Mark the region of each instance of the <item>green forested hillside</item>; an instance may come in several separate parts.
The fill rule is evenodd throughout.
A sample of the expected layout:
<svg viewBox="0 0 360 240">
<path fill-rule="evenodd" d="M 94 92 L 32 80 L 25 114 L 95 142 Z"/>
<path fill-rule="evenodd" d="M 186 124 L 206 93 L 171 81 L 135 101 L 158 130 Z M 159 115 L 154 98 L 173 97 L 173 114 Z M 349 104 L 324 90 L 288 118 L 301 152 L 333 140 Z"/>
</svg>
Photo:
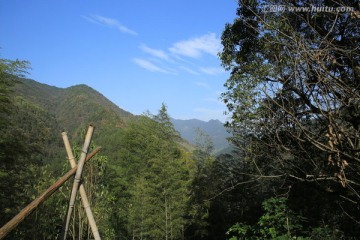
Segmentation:
<svg viewBox="0 0 360 240">
<path fill-rule="evenodd" d="M 85 85 L 78 85 L 63 89 L 39 83 L 33 80 L 22 78 L 24 79 L 20 79 L 20 83 L 16 85 L 15 93 L 21 96 L 31 102 L 38 105 L 56 117 L 60 126 L 68 131 L 74 131 L 81 125 L 87 124 L 91 121 L 98 126 L 109 125 L 120 127 L 124 126 L 124 122 L 133 116 L 131 113 L 123 110 L 114 104 L 98 92 L 91 88 Z"/>
<path fill-rule="evenodd" d="M 116 153 L 121 140 L 122 132 L 129 122 L 130 122 L 138 117 L 124 110 L 117 106 L 100 93 L 88 86 L 84 85 L 78 85 L 65 88 L 59 88 L 40 83 L 31 79 L 21 78 L 17 78 L 18 82 L 14 87 L 13 92 L 13 96 L 31 105 L 40 110 L 45 114 L 52 117 L 52 120 L 47 123 L 56 127 L 58 131 L 51 133 L 56 137 L 60 136 L 61 131 L 67 131 L 70 138 L 77 142 L 78 144 L 82 144 L 82 139 L 79 138 L 82 132 L 90 123 L 96 126 L 97 138 L 95 144 L 102 145 L 104 154 L 110 157 L 111 162 L 119 158 Z M 178 142 L 184 147 L 188 149 L 194 148 L 184 140 L 179 138 Z"/>
<path fill-rule="evenodd" d="M 104 150 L 106 154 L 111 154 L 115 149 L 116 142 L 121 134 L 121 130 L 125 127 L 128 121 L 135 117 L 130 113 L 118 107 L 98 92 L 91 88 L 85 85 L 78 85 L 63 89 L 39 83 L 33 80 L 21 78 L 14 88 L 14 95 L 26 102 L 39 109 L 44 113 L 52 117 L 55 123 L 48 123 L 57 126 L 57 130 L 51 133 L 59 138 L 61 131 L 67 131 L 70 138 L 81 144 L 80 134 L 90 122 L 95 125 L 98 133 L 97 144 L 104 146 Z"/>
</svg>

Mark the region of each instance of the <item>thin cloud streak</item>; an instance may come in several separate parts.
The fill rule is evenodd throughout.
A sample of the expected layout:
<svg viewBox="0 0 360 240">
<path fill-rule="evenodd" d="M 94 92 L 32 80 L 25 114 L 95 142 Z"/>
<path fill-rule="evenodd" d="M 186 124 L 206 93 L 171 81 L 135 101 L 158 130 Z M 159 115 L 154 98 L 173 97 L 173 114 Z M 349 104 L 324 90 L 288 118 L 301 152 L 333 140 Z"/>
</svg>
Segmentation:
<svg viewBox="0 0 360 240">
<path fill-rule="evenodd" d="M 91 15 L 90 17 L 86 16 L 83 16 L 83 18 L 93 23 L 96 23 L 108 26 L 116 29 L 123 33 L 129 34 L 132 35 L 139 35 L 135 31 L 130 29 L 124 25 L 119 22 L 118 20 L 98 15 Z"/>
<path fill-rule="evenodd" d="M 193 58 L 197 58 L 201 57 L 203 53 L 205 53 L 216 56 L 221 49 L 221 46 L 220 39 L 216 37 L 215 33 L 210 33 L 196 38 L 192 38 L 188 40 L 180 41 L 173 44 L 173 46 L 168 50 L 174 54 Z"/>
<path fill-rule="evenodd" d="M 187 67 L 183 66 L 179 66 L 180 69 L 184 70 L 184 71 L 193 75 L 198 75 L 196 76 L 201 75 L 199 73 Z"/>
<path fill-rule="evenodd" d="M 164 69 L 157 66 L 151 62 L 150 61 L 138 58 L 134 58 L 133 61 L 134 63 L 143 68 L 149 71 L 153 72 L 170 73 L 172 73 Z"/>
<path fill-rule="evenodd" d="M 195 84 L 200 87 L 207 88 L 205 89 L 210 89 L 210 86 L 207 84 L 203 82 L 196 82 Z"/>
<path fill-rule="evenodd" d="M 206 67 L 208 68 L 203 67 L 199 69 L 201 70 L 200 71 L 207 74 L 212 75 L 217 75 L 225 73 L 225 70 L 223 68 L 217 67 Z"/>
<path fill-rule="evenodd" d="M 151 48 L 143 44 L 143 45 L 140 46 L 140 49 L 144 52 L 149 54 L 155 57 L 168 61 L 170 60 L 169 56 L 163 51 L 158 49 Z"/>
</svg>

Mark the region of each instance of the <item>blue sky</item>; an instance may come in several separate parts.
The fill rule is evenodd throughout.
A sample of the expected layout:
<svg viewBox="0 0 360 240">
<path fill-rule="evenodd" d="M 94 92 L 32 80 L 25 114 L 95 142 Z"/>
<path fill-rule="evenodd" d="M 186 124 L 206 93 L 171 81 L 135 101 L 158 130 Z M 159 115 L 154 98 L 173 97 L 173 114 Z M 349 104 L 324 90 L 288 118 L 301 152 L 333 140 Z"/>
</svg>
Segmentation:
<svg viewBox="0 0 360 240">
<path fill-rule="evenodd" d="M 220 38 L 226 22 L 232 22 L 235 17 L 237 0 L 183 0 L 179 1 L 167 0 L 112 0 L 0 0 L 0 58 L 27 60 L 31 62 L 30 78 L 46 84 L 63 88 L 78 84 L 87 84 L 101 93 L 120 107 L 135 114 L 141 114 L 147 110 L 156 114 L 163 101 L 167 104 L 170 116 L 179 119 L 189 119 L 196 118 L 202 120 L 218 119 L 224 122 L 227 118 L 223 113 L 226 109 L 225 105 L 219 100 L 220 94 L 225 91 L 224 84 L 229 75 L 221 66 L 217 54 L 221 49 Z"/>
</svg>

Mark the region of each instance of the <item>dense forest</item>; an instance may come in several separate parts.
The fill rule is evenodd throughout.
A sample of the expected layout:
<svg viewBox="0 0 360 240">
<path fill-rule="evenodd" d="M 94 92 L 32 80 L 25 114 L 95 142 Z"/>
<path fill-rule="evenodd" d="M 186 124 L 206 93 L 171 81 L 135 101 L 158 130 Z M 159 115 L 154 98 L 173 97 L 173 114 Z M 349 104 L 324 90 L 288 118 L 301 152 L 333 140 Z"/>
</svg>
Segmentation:
<svg viewBox="0 0 360 240">
<path fill-rule="evenodd" d="M 271 1 L 241 0 L 234 21 L 225 25 L 221 40 L 223 48 L 219 55 L 224 68 L 230 72 L 229 80 L 223 80 L 226 91 L 221 95 L 231 118 L 225 125 L 231 130 L 232 151 L 214 156 L 213 140 L 205 133 L 197 131 L 197 141 L 192 145 L 182 139 L 174 127 L 165 104 L 159 107 L 158 113 L 145 113 L 139 117 L 119 108 L 87 85 L 79 85 L 64 89 L 48 86 L 26 78 L 31 63 L 25 61 L 0 59 L 0 227 L 4 224 L 70 169 L 61 135 L 65 130 L 70 139 L 75 158 L 79 158 L 87 126 L 91 123 L 96 127 L 90 149 L 102 145 L 102 151 L 86 163 L 82 179 L 102 239 L 204 239 L 360 239 L 360 43 L 359 4 L 356 0 L 332 1 Z M 13 230 L 5 239 L 60 239 L 73 180 L 72 178 Z M 94 239 L 80 199 L 75 204 L 67 239 Z M 335 8 L 347 6 L 354 10 L 349 12 L 283 11 L 264 12 L 267 6 L 308 7 L 309 2 Z"/>
</svg>

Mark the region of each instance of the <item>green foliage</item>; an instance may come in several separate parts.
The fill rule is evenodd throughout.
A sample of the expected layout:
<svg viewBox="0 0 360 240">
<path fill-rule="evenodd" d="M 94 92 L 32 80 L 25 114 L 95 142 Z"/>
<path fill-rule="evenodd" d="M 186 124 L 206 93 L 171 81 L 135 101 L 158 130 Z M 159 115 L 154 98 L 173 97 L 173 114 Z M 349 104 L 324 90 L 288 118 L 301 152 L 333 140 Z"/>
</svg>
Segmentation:
<svg viewBox="0 0 360 240">
<path fill-rule="evenodd" d="M 9 122 L 6 120 L 6 116 L 11 113 L 12 106 L 11 105 L 12 101 L 10 96 L 12 88 L 18 81 L 17 78 L 27 73 L 26 71 L 29 67 L 29 63 L 26 61 L 22 61 L 18 60 L 14 61 L 6 59 L 0 59 L 0 130 Z"/>
<path fill-rule="evenodd" d="M 343 233 L 337 229 L 331 229 L 327 226 L 317 227 L 308 230 L 306 226 L 306 220 L 303 216 L 298 215 L 287 206 L 287 199 L 283 197 L 271 198 L 263 202 L 262 206 L 265 213 L 261 216 L 256 225 L 251 226 L 241 223 L 237 223 L 230 228 L 227 232 L 228 238 L 229 240 L 252 239 L 270 239 L 285 240 L 296 239 L 300 240 L 311 239 L 315 239 L 319 240 L 324 239 L 343 239 Z"/>
<path fill-rule="evenodd" d="M 28 199 L 24 191 L 28 185 L 27 179 L 29 175 L 25 169 L 34 163 L 34 158 L 31 159 L 28 155 L 33 151 L 38 150 L 37 146 L 27 146 L 31 144 L 34 136 L 30 136 L 27 131 L 23 131 L 23 126 L 16 126 L 14 120 L 19 116 L 14 116 L 14 113 L 18 112 L 12 96 L 12 88 L 17 82 L 16 80 L 19 75 L 25 73 L 28 63 L 24 61 L 13 61 L 4 59 L 0 59 L 0 133 L 1 137 L 0 142 L 0 215 L 2 216 L 0 220 L 0 225 L 4 224 L 21 206 L 22 203 Z M 35 121 L 32 119 L 28 121 Z"/>
<path fill-rule="evenodd" d="M 211 171 L 212 165 L 214 161 L 212 154 L 214 147 L 212 142 L 209 136 L 204 132 L 197 128 L 196 133 L 197 134 L 196 141 L 195 149 L 193 152 L 194 164 L 195 162 L 194 170 L 192 173 L 193 176 L 191 184 L 190 199 L 190 210 L 189 214 L 191 218 L 191 224 L 187 233 L 189 237 L 198 239 L 205 238 L 209 235 L 209 215 L 210 203 L 209 199 L 212 195 L 212 189 Z"/>
<path fill-rule="evenodd" d="M 271 238 L 273 239 L 285 235 L 289 238 L 293 238 L 291 237 L 297 234 L 296 233 L 301 231 L 302 227 L 301 223 L 304 219 L 300 216 L 296 216 L 294 212 L 289 209 L 286 204 L 286 198 L 270 198 L 263 203 L 263 207 L 265 214 L 259 219 L 258 224 L 260 228 L 260 234 L 265 238 Z"/>
<path fill-rule="evenodd" d="M 226 124 L 233 129 L 232 142 L 240 149 L 244 164 L 248 165 L 244 172 L 253 179 L 253 186 L 260 186 L 258 194 L 259 198 L 268 195 L 270 191 L 289 196 L 289 206 L 304 214 L 312 226 L 330 226 L 334 229 L 340 229 L 346 237 L 359 236 L 360 211 L 357 206 L 360 201 L 360 179 L 358 173 L 360 156 L 358 151 L 360 139 L 359 102 L 360 97 L 359 64 L 359 42 L 352 40 L 360 37 L 357 25 L 358 19 L 350 12 L 343 13 L 306 11 L 289 11 L 294 7 L 311 7 L 314 3 L 334 8 L 347 6 L 359 11 L 358 1 L 351 0 L 345 1 L 262 1 L 244 0 L 239 2 L 237 17 L 232 23 L 226 24 L 222 37 L 223 51 L 219 54 L 223 65 L 231 74 L 225 84 L 226 90 L 222 95 L 232 119 Z M 288 10 L 270 13 L 262 11 L 270 6 L 283 6 Z M 273 237 L 280 236 L 273 228 L 262 229 Z M 265 215 L 263 221 L 268 221 L 277 220 Z"/>
<path fill-rule="evenodd" d="M 118 152 L 118 160 L 112 164 L 111 168 L 116 176 L 122 176 L 111 180 L 112 195 L 116 206 L 124 206 L 117 209 L 114 215 L 116 225 L 123 225 L 117 229 L 117 236 L 139 239 L 143 238 L 148 239 L 162 239 L 167 238 L 179 239 L 183 234 L 183 230 L 186 223 L 185 217 L 187 210 L 188 183 L 189 183 L 188 157 L 180 147 L 177 142 L 179 138 L 178 134 L 174 129 L 167 114 L 166 106 L 163 105 L 158 115 L 141 116 L 129 123 L 128 127 L 124 129 Z"/>
<path fill-rule="evenodd" d="M 57 192 L 40 206 L 17 227 L 14 232 L 14 237 L 19 239 L 23 238 L 36 239 L 53 239 L 60 238 L 62 229 L 63 215 L 66 211 L 67 203 L 67 193 L 71 186 L 70 180 L 62 186 L 58 192 Z M 26 194 L 30 196 L 32 201 L 39 196 L 50 186 L 57 180 L 58 176 L 54 172 L 48 164 L 43 166 L 38 166 L 31 170 L 32 176 L 31 183 L 26 190 Z M 24 204 L 24 206 L 29 203 L 28 202 Z M 66 169 L 64 164 L 64 170 Z"/>
<path fill-rule="evenodd" d="M 60 139 L 55 136 L 53 132 L 60 132 L 56 124 L 56 119 L 41 108 L 19 97 L 12 98 L 13 110 L 8 117 L 11 123 L 0 131 L 2 136 L 0 143 L 1 148 L 0 161 L 0 172 L 4 173 L 0 178 L 0 207 L 3 217 L 0 222 L 0 225 L 12 217 L 33 198 L 34 193 L 29 192 L 37 177 L 43 169 L 43 164 L 52 161 L 56 162 L 61 158 L 60 149 Z"/>
<path fill-rule="evenodd" d="M 332 240 L 341 239 L 348 239 L 343 235 L 345 234 L 341 231 L 335 228 L 335 229 L 329 227 L 329 226 L 326 225 L 322 227 L 316 227 L 312 229 L 311 230 L 309 233 L 309 238 L 312 239 L 334 239 Z"/>
<path fill-rule="evenodd" d="M 301 168 L 308 175 L 315 175 L 319 174 L 316 170 L 320 169 L 329 176 L 337 176 L 339 183 L 345 186 L 346 179 L 354 177 L 353 181 L 357 182 L 356 174 L 348 167 L 352 163 L 357 166 L 359 157 L 354 148 L 359 139 L 358 135 L 360 123 L 358 119 L 359 96 L 359 76 L 357 68 L 359 61 L 358 44 L 351 40 L 359 36 L 356 26 L 357 19 L 351 17 L 347 14 L 336 15 L 328 13 L 319 14 L 314 12 L 295 12 L 263 13 L 262 9 L 273 4 L 287 7 L 312 6 L 302 1 L 268 1 L 244 1 L 239 1 L 238 16 L 232 24 L 227 24 L 222 36 L 223 50 L 220 57 L 225 68 L 231 71 L 230 77 L 225 84 L 227 90 L 222 96 L 232 116 L 232 121 L 227 124 L 233 127 L 238 139 L 249 134 L 257 136 L 267 144 L 272 144 L 282 163 L 287 161 L 282 156 L 284 148 L 291 154 L 296 154 L 310 145 L 322 159 L 312 162 L 312 157 L 306 158 L 306 162 L 310 165 L 307 169 Z M 349 0 L 342 3 L 335 1 L 324 1 L 331 7 L 347 6 L 357 9 L 357 2 Z M 328 161 L 332 168 L 321 166 L 324 161 Z M 302 179 L 301 174 L 290 173 Z M 339 134 L 345 134 L 348 138 L 342 138 Z M 333 154 L 338 151 L 340 155 Z M 337 139 L 335 144 L 333 138 Z M 291 147 L 286 145 L 292 143 Z"/>
<path fill-rule="evenodd" d="M 228 239 L 231 240 L 250 239 L 256 239 L 256 237 L 252 234 L 256 231 L 251 226 L 238 223 L 237 223 L 234 225 L 228 230 L 227 235 L 233 235 Z"/>
</svg>

